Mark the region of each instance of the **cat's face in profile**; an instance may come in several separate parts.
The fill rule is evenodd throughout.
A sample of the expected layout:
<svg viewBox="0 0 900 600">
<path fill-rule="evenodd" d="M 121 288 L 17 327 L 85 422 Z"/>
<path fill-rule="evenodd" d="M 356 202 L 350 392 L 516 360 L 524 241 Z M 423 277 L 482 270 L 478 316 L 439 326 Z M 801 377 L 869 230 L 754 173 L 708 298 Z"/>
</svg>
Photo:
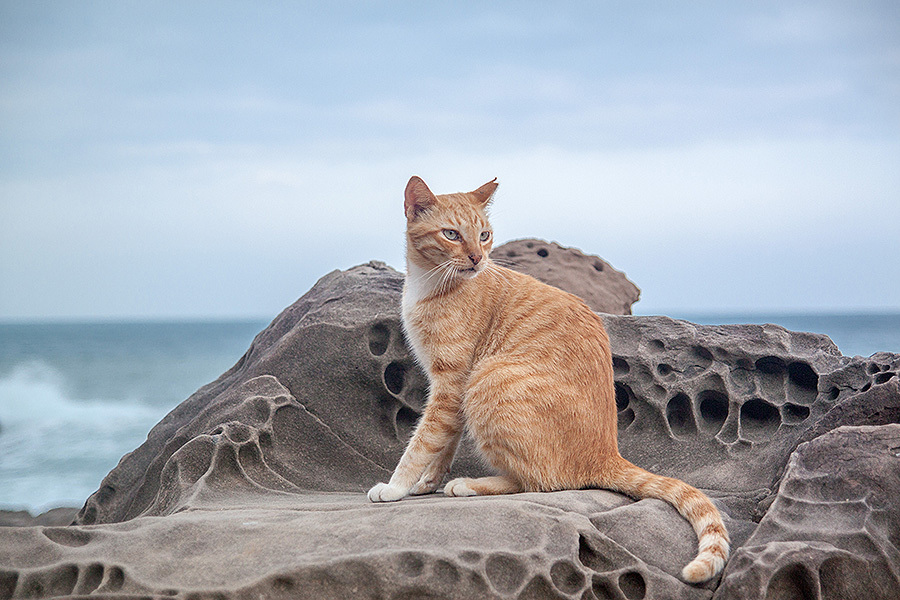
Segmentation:
<svg viewBox="0 0 900 600">
<path fill-rule="evenodd" d="M 435 196 L 421 179 L 413 177 L 407 186 L 405 194 L 405 208 L 407 219 L 407 239 L 409 260 L 419 267 L 443 279 L 472 278 L 485 269 L 489 263 L 488 257 L 493 243 L 493 233 L 486 213 L 486 209 L 497 186 L 494 180 L 472 192 Z"/>
</svg>

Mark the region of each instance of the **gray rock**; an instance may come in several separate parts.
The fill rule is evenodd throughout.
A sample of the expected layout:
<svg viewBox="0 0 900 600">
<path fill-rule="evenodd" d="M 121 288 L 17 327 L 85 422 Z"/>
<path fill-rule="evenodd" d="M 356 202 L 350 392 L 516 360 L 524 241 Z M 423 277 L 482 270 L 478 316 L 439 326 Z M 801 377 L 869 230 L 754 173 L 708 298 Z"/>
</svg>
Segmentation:
<svg viewBox="0 0 900 600">
<path fill-rule="evenodd" d="M 79 510 L 78 508 L 66 507 L 58 507 L 46 511 L 36 516 L 33 515 L 27 511 L 16 511 L 0 510 L 0 527 L 46 526 L 64 526 L 72 524 Z"/>
<path fill-rule="evenodd" d="M 868 599 L 896 598 L 900 585 L 900 511 L 896 500 L 900 497 L 900 424 L 878 426 L 840 427 L 800 446 L 792 456 L 774 502 L 752 536 L 732 557 L 715 597 L 719 600 L 753 598 L 792 600 L 799 598 Z"/>
<path fill-rule="evenodd" d="M 243 359 L 216 381 L 200 389 L 158 424 L 142 446 L 122 459 L 80 511 L 76 527 L 0 529 L 0 598 L 104 594 L 245 597 L 711 598 L 719 582 L 691 587 L 677 577 L 696 550 L 696 538 L 687 523 L 667 504 L 651 500 L 636 502 L 603 489 L 465 499 L 435 495 L 383 506 L 367 503 L 362 492 L 391 473 L 423 405 L 426 381 L 407 351 L 400 332 L 399 299 L 403 275 L 378 262 L 327 275 L 256 337 Z M 723 512 L 737 552 L 726 573 L 732 589 L 748 589 L 746 581 L 782 581 L 772 562 L 756 558 L 753 548 L 793 544 L 786 554 L 829 550 L 822 545 L 839 543 L 814 531 L 814 518 L 802 513 L 794 519 L 807 524 L 788 535 L 776 527 L 756 525 L 770 505 L 788 520 L 787 478 L 779 484 L 793 450 L 806 439 L 795 458 L 848 418 L 856 424 L 892 419 L 899 404 L 896 355 L 847 358 L 824 336 L 789 332 L 777 326 L 701 326 L 665 318 L 604 315 L 614 349 L 621 450 L 626 457 L 656 472 L 681 478 L 707 490 Z M 469 444 L 464 444 L 451 476 L 487 473 Z M 883 569 L 897 569 L 896 560 L 874 563 L 873 582 L 889 581 Z M 876 515 L 890 525 L 897 508 Z M 856 573 L 854 564 L 827 562 L 821 562 Z"/>
<path fill-rule="evenodd" d="M 572 293 L 583 299 L 592 310 L 601 313 L 624 315 L 632 314 L 631 306 L 640 299 L 640 290 L 624 273 L 615 269 L 600 257 L 586 254 L 577 249 L 538 239 L 523 239 L 507 242 L 491 251 L 491 259 L 500 264 L 532 276 L 541 281 Z"/>
</svg>

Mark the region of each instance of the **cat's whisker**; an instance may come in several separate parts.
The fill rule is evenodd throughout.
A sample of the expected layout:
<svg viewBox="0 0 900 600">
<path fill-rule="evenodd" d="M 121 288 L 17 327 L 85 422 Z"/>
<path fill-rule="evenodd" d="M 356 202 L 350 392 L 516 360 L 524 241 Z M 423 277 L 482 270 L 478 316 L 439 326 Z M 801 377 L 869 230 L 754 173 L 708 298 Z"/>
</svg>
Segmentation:
<svg viewBox="0 0 900 600">
<path fill-rule="evenodd" d="M 425 281 L 428 281 L 436 275 L 441 274 L 443 269 L 451 263 L 452 263 L 452 258 L 434 267 L 425 273 Z"/>
<path fill-rule="evenodd" d="M 454 265 L 452 260 L 446 262 L 446 266 L 443 270 L 442 276 L 438 286 L 438 291 L 439 295 L 443 295 L 450 290 L 450 288 L 455 270 Z"/>
<path fill-rule="evenodd" d="M 497 265 L 509 268 L 514 268 L 518 263 L 513 259 L 506 257 L 495 257 L 491 256 L 490 260 Z"/>
<path fill-rule="evenodd" d="M 487 263 L 485 268 L 485 272 L 489 273 L 504 283 L 507 287 L 511 287 L 511 282 L 507 274 L 503 272 L 502 268 L 493 262 L 492 261 Z"/>
</svg>

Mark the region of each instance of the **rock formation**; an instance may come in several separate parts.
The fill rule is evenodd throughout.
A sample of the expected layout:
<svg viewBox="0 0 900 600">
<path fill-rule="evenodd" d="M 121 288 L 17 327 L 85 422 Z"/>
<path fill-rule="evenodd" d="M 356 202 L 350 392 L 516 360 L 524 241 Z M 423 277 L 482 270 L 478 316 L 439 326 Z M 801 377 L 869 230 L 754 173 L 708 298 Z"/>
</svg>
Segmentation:
<svg viewBox="0 0 900 600">
<path fill-rule="evenodd" d="M 383 505 L 368 504 L 362 492 L 389 475 L 423 406 L 426 380 L 405 349 L 398 311 L 403 275 L 378 262 L 329 274 L 256 337 L 247 353 L 231 370 L 187 399 L 152 430 L 144 444 L 123 458 L 86 503 L 73 527 L 14 527 L 0 530 L 0 598 L 38 598 L 92 594 L 192 598 L 712 598 L 889 598 L 900 586 L 900 424 L 900 355 L 881 353 L 868 358 L 843 356 L 826 336 L 790 332 L 774 325 L 702 326 L 663 317 L 604 316 L 613 347 L 621 452 L 634 463 L 705 489 L 721 509 L 734 542 L 733 556 L 720 578 L 699 587 L 680 582 L 677 574 L 696 552 L 696 539 L 688 524 L 668 504 L 653 500 L 637 501 L 601 489 L 477 498 L 446 498 L 439 494 Z M 614 271 L 599 259 L 526 239 L 511 248 L 567 257 L 554 268 L 570 273 L 533 273 L 558 285 L 585 280 L 571 273 Z M 451 475 L 487 472 L 469 445 L 463 445 Z M 593 295 L 626 314 L 638 293 L 632 286 L 617 296 Z"/>
<path fill-rule="evenodd" d="M 640 289 L 621 272 L 599 257 L 586 255 L 576 248 L 563 247 L 557 243 L 534 239 L 521 239 L 506 243 L 492 250 L 491 258 L 499 264 L 529 275 L 543 282 L 568 291 L 582 298 L 591 309 L 600 313 L 630 315 L 632 305 L 640 298 Z"/>
</svg>

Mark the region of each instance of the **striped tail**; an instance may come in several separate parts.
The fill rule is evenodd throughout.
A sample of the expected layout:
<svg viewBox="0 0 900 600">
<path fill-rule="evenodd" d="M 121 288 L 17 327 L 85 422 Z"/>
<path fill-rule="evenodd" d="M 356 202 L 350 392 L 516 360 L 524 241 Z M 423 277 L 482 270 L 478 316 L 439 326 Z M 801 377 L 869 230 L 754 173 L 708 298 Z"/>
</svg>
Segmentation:
<svg viewBox="0 0 900 600">
<path fill-rule="evenodd" d="M 649 498 L 661 499 L 673 505 L 677 510 L 692 526 L 698 538 L 698 554 L 682 571 L 683 580 L 693 583 L 704 582 L 716 576 L 724 567 L 729 555 L 729 537 L 719 512 L 707 496 L 695 488 L 679 480 L 654 474 L 634 465 L 620 457 L 607 472 L 608 479 L 604 483 L 603 487 L 617 491 L 638 499 Z"/>
</svg>

